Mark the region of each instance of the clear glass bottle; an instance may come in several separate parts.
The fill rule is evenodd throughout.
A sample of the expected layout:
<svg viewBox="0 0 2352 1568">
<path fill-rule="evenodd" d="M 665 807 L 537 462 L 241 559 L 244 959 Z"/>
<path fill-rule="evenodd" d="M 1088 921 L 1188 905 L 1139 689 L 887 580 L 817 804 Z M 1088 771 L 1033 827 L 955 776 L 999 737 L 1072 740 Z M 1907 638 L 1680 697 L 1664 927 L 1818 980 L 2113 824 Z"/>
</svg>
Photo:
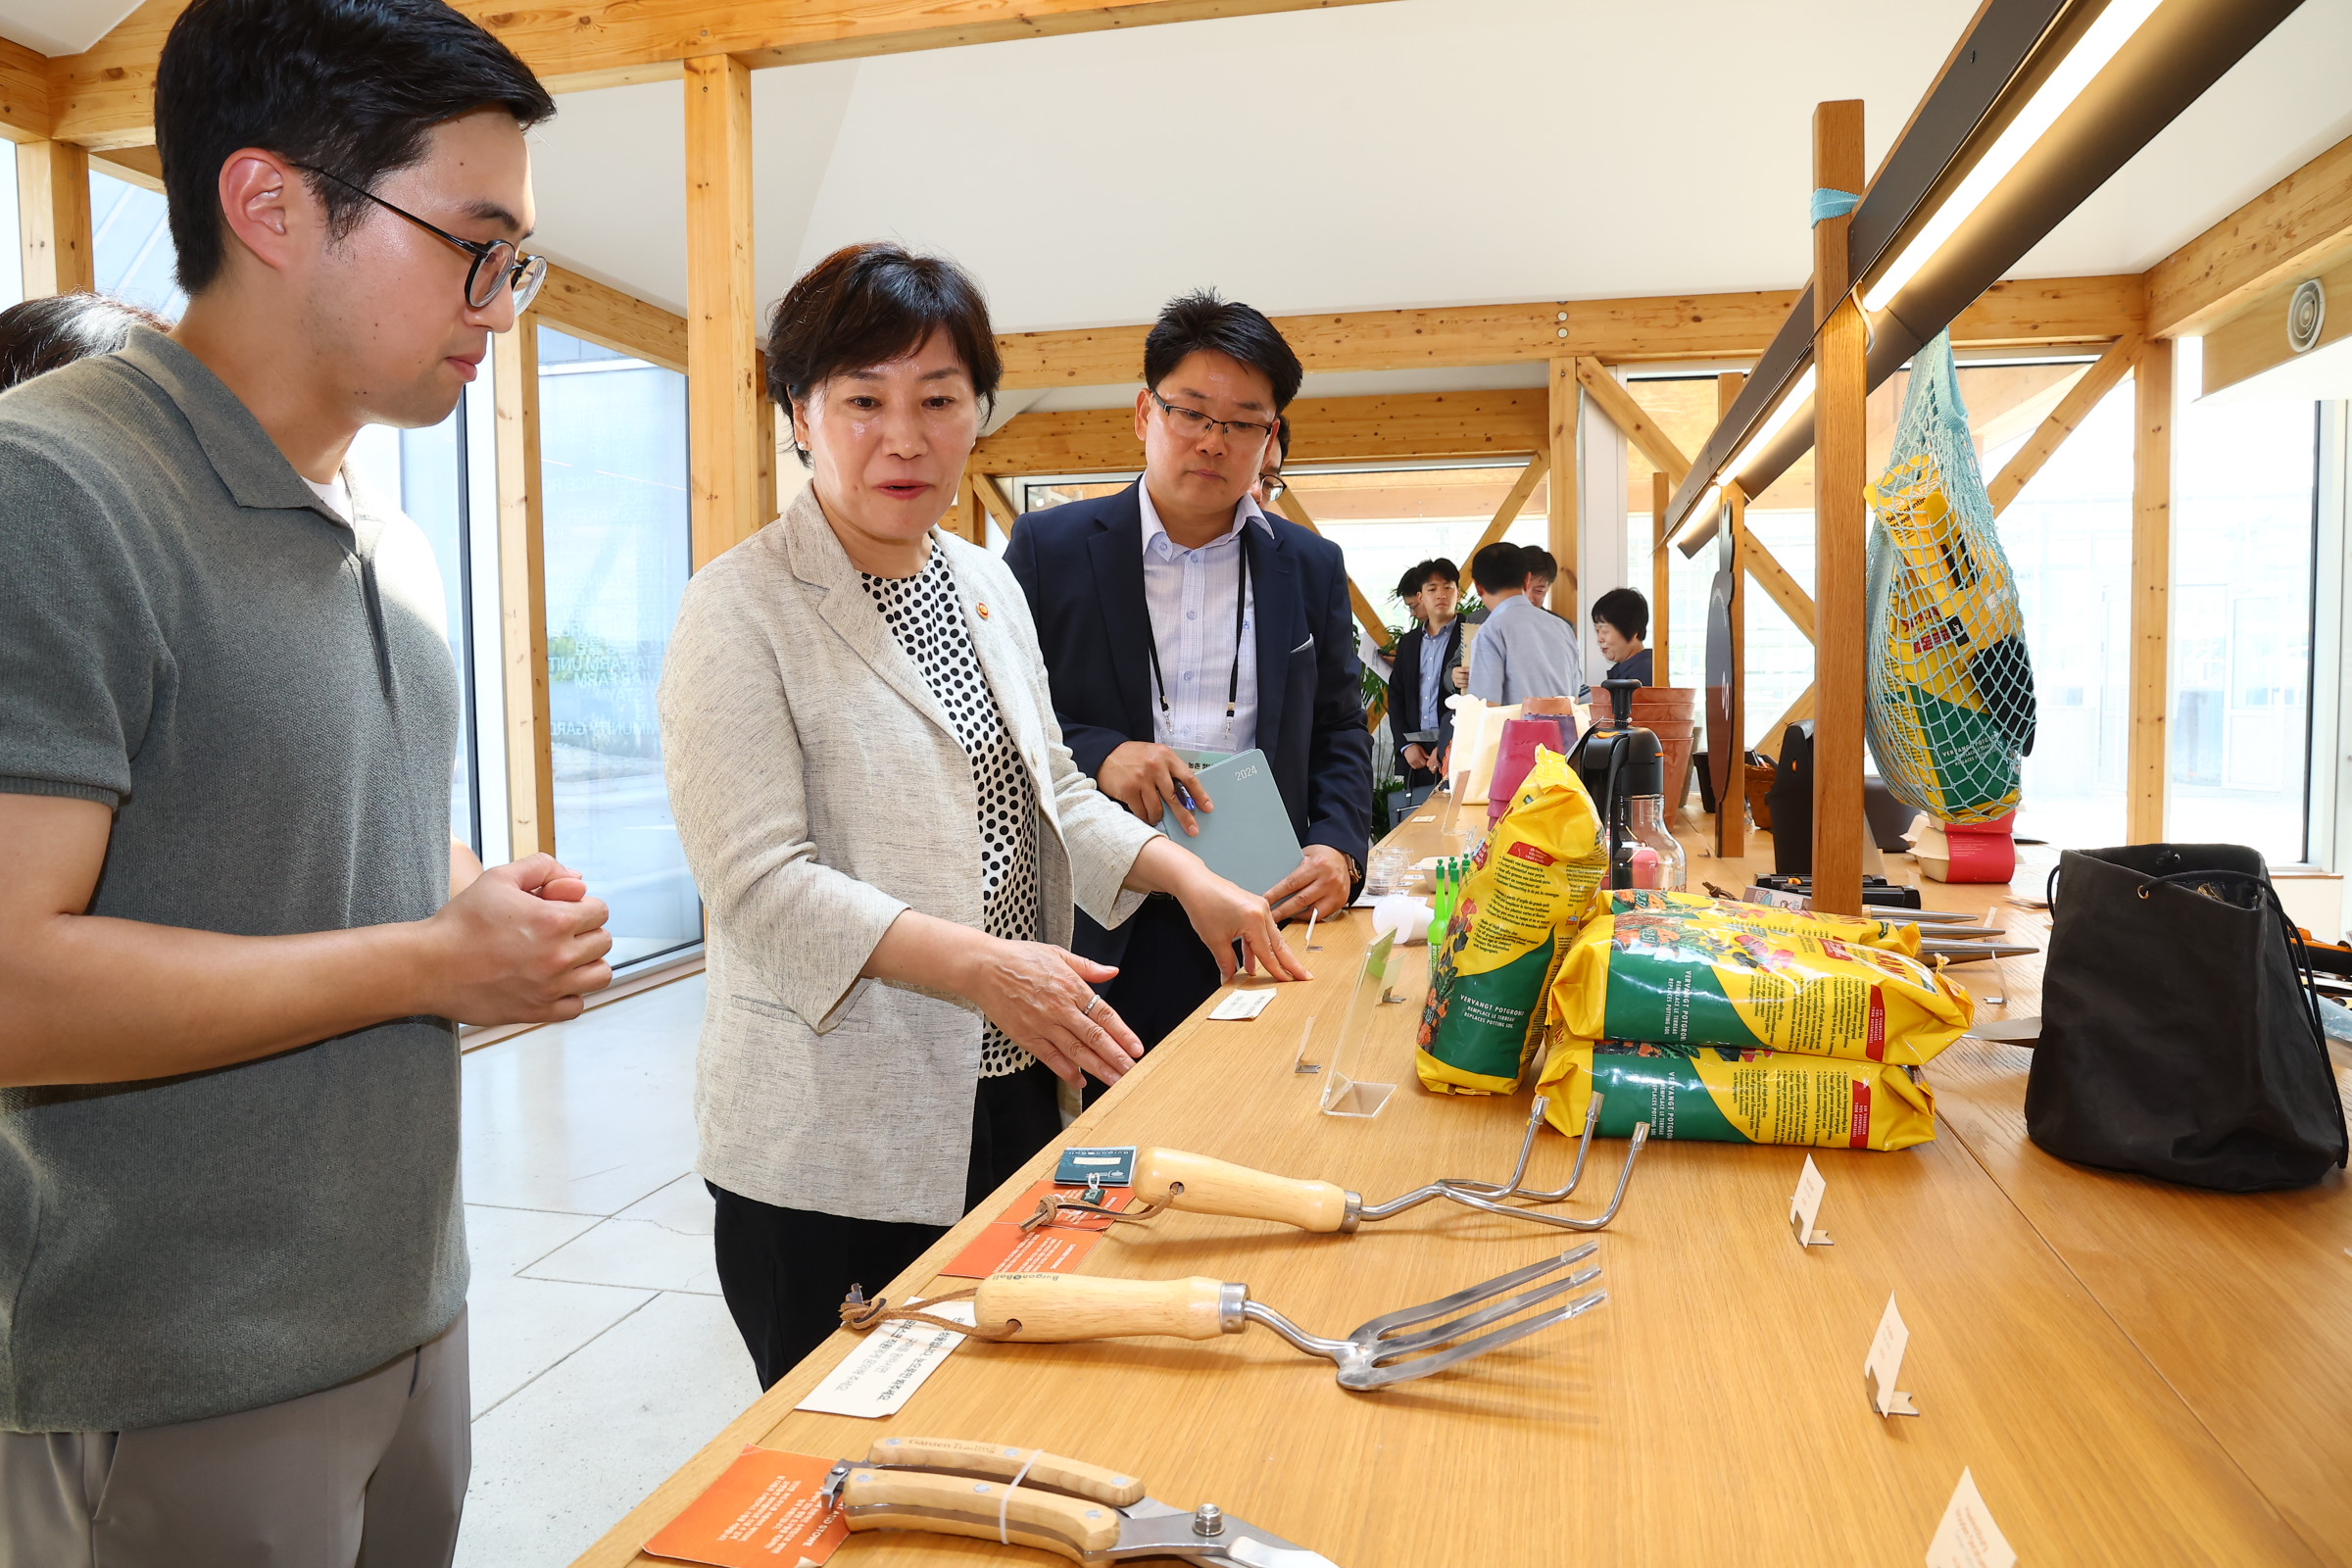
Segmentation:
<svg viewBox="0 0 2352 1568">
<path fill-rule="evenodd" d="M 1683 892 L 1687 886 L 1687 854 L 1666 825 L 1663 797 L 1655 794 L 1629 797 L 1627 828 L 1635 842 L 1633 860 L 1634 885 L 1638 888 Z"/>
</svg>

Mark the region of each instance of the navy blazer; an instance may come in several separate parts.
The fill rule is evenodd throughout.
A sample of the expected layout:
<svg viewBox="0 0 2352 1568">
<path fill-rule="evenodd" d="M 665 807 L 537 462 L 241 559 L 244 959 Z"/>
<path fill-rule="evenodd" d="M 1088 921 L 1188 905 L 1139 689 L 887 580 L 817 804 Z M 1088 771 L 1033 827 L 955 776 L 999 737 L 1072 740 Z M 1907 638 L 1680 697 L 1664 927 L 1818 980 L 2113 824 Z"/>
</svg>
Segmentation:
<svg viewBox="0 0 2352 1568">
<path fill-rule="evenodd" d="M 1410 777 L 1412 771 L 1403 761 L 1404 734 L 1420 730 L 1419 714 L 1423 659 L 1429 641 L 1426 627 L 1418 625 L 1398 639 L 1390 683 L 1390 726 L 1396 745 L 1396 767 L 1399 776 Z M 1448 680 L 1440 683 L 1439 739 L 1430 749 L 1433 759 L 1451 743 L 1454 725 L 1453 712 L 1445 700 L 1456 694 Z M 1462 620 L 1457 615 L 1450 624 L 1438 656 L 1448 665 L 1461 662 Z"/>
<path fill-rule="evenodd" d="M 1344 555 L 1337 545 L 1289 520 L 1268 513 L 1272 538 L 1253 526 L 1245 529 L 1257 637 L 1257 747 L 1265 753 L 1300 842 L 1336 848 L 1361 867 L 1367 858 L 1372 796 L 1371 750 Z M 1141 508 L 1133 485 L 1113 495 L 1025 514 L 1012 531 L 1004 560 L 1028 597 L 1064 739 L 1081 770 L 1097 778 L 1108 754 L 1125 741 L 1154 739 Z"/>
</svg>

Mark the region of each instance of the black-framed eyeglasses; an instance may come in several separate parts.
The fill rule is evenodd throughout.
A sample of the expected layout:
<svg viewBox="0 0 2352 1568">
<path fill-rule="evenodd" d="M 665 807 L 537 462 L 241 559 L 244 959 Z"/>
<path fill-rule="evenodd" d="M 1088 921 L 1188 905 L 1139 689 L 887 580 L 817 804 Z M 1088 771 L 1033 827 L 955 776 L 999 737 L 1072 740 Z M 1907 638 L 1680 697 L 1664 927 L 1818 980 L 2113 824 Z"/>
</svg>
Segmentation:
<svg viewBox="0 0 2352 1568">
<path fill-rule="evenodd" d="M 1268 502 L 1275 500 L 1289 488 L 1288 482 L 1277 473 L 1260 474 L 1259 482 Z"/>
<path fill-rule="evenodd" d="M 1275 432 L 1274 424 L 1245 420 L 1218 420 L 1199 411 L 1169 403 L 1153 389 L 1148 393 L 1173 428 L 1186 437 L 1198 439 L 1213 430 L 1221 430 L 1243 440 L 1270 438 Z"/>
<path fill-rule="evenodd" d="M 524 253 L 511 240 L 473 241 L 452 234 L 435 224 L 328 171 L 311 166 L 297 166 L 362 196 L 474 258 L 466 283 L 466 298 L 470 309 L 487 309 L 496 299 L 501 288 L 513 287 L 516 315 L 527 309 L 544 282 L 549 265 L 545 257 Z"/>
</svg>

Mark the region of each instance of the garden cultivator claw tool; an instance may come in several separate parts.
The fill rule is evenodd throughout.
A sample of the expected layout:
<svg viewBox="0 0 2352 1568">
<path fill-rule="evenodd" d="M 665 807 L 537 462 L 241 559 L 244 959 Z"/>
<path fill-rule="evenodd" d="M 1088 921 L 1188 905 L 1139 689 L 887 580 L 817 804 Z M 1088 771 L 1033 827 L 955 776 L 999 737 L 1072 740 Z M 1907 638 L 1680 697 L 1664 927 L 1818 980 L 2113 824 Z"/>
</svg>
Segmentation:
<svg viewBox="0 0 2352 1568">
<path fill-rule="evenodd" d="M 1485 1212 L 1581 1232 L 1604 1229 L 1618 1213 L 1648 1133 L 1646 1122 L 1637 1127 L 1608 1206 L 1588 1220 L 1551 1214 L 1502 1201 L 1513 1197 L 1544 1204 L 1564 1200 L 1578 1186 L 1598 1115 L 1599 1096 L 1594 1096 L 1568 1185 L 1552 1193 L 1533 1192 L 1521 1186 L 1547 1102 L 1538 1097 L 1511 1181 L 1500 1184 L 1443 1178 L 1381 1204 L 1365 1204 L 1360 1195 L 1328 1182 L 1286 1178 L 1179 1150 L 1146 1147 L 1136 1152 L 1132 1187 L 1143 1207 L 1112 1211 L 1081 1195 L 1044 1198 L 1022 1226 L 1031 1230 L 1066 1211 L 1103 1217 L 1115 1224 L 1141 1222 L 1168 1208 L 1287 1223 L 1311 1232 L 1353 1233 L 1362 1222 L 1389 1219 L 1437 1199 Z"/>
<path fill-rule="evenodd" d="M 1588 1244 L 1428 1303 L 1381 1314 L 1339 1340 L 1314 1336 L 1250 1297 L 1248 1285 L 1202 1278 L 1152 1281 L 1055 1274 L 993 1275 L 971 1290 L 889 1310 L 885 1301 L 865 1303 L 856 1292 L 841 1310 L 844 1325 L 861 1331 L 893 1317 L 937 1324 L 984 1340 L 1024 1343 L 1062 1343 L 1111 1338 L 1161 1336 L 1204 1340 L 1241 1332 L 1253 1322 L 1269 1327 L 1300 1350 L 1334 1361 L 1342 1387 L 1368 1391 L 1439 1372 L 1588 1312 L 1607 1299 L 1602 1290 L 1556 1305 L 1546 1304 L 1599 1277 L 1598 1265 L 1568 1273 L 1597 1250 Z M 974 1301 L 975 1326 L 929 1315 L 924 1309 L 944 1300 L 966 1298 Z"/>
<path fill-rule="evenodd" d="M 827 1504 L 841 1510 L 851 1531 L 916 1530 L 962 1536 L 1053 1551 L 1083 1564 L 1104 1564 L 1142 1558 L 1177 1558 L 1209 1568 L 1338 1568 L 1328 1558 L 1221 1511 L 1213 1502 L 1187 1511 L 1147 1496 L 1142 1480 L 1036 1449 L 956 1440 L 890 1438 L 875 1441 L 864 1463 L 845 1460 L 833 1466 L 822 1493 Z"/>
</svg>

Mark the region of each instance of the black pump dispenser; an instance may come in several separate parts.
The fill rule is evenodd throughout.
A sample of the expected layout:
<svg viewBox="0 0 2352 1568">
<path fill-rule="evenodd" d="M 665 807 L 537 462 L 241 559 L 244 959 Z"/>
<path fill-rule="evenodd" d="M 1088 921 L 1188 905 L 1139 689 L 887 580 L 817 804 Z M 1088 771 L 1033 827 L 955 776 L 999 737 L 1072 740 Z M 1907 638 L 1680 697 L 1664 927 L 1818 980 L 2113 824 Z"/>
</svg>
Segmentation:
<svg viewBox="0 0 2352 1568">
<path fill-rule="evenodd" d="M 1594 802 L 1607 835 L 1610 868 L 1608 885 L 1616 890 L 1634 887 L 1633 857 L 1636 841 L 1629 828 L 1629 803 L 1634 797 L 1664 794 L 1663 747 L 1655 733 L 1631 723 L 1632 695 L 1644 683 L 1621 677 L 1599 683 L 1608 694 L 1610 716 L 1604 720 L 1595 712 L 1593 725 L 1574 748 L 1569 760 Z"/>
</svg>

